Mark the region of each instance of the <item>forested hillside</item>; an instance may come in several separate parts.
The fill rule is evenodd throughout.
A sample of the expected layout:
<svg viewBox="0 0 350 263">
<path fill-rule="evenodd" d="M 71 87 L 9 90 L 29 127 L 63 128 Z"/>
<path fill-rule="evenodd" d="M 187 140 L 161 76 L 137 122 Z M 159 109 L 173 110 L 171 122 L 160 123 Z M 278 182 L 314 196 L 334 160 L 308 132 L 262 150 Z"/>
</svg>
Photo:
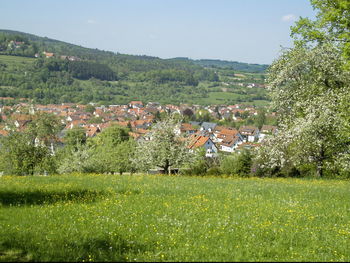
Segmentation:
<svg viewBox="0 0 350 263">
<path fill-rule="evenodd" d="M 251 64 L 232 61 L 216 60 L 204 59 L 200 59 L 202 60 L 194 60 L 194 63 L 205 67 L 220 68 L 225 68 L 239 71 L 255 73 L 261 73 L 265 72 L 269 65 Z"/>
<path fill-rule="evenodd" d="M 83 47 L 47 38 L 19 32 L 0 29 L 0 97 L 28 98 L 40 103 L 78 102 L 83 103 L 95 102 L 104 104 L 125 103 L 134 99 L 146 101 L 158 101 L 162 103 L 192 103 L 209 104 L 213 102 L 226 103 L 234 103 L 268 99 L 265 89 L 260 88 L 247 91 L 237 86 L 238 82 L 247 84 L 252 83 L 263 84 L 264 80 L 263 66 L 232 62 L 242 71 L 260 73 L 241 76 L 242 81 L 234 74 L 238 72 L 233 66 L 228 68 L 225 64 L 212 66 L 199 61 L 184 59 L 162 59 L 155 57 L 127 55 Z"/>
</svg>

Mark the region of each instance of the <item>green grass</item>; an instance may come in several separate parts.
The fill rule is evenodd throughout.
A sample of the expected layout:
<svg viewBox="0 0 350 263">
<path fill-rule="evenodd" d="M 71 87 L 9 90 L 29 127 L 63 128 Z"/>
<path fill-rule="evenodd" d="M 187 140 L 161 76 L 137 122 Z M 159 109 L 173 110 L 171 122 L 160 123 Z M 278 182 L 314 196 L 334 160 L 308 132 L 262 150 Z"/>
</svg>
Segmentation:
<svg viewBox="0 0 350 263">
<path fill-rule="evenodd" d="M 0 261 L 350 261 L 350 182 L 337 180 L 267 179 L 245 179 L 162 176 L 69 175 L 65 176 L 35 177 L 0 177 Z"/>
<path fill-rule="evenodd" d="M 236 100 L 238 99 L 240 95 L 234 93 L 224 92 L 209 92 L 209 94 L 208 98 L 205 98 L 195 99 L 195 103 L 212 105 L 213 104 L 224 104 L 228 102 L 226 101 L 232 100 Z"/>
<path fill-rule="evenodd" d="M 270 102 L 266 100 L 258 100 L 248 101 L 248 99 L 253 95 L 241 95 L 236 93 L 228 92 L 209 92 L 209 97 L 205 98 L 194 99 L 194 103 L 211 105 L 218 104 L 232 104 L 237 103 L 250 105 L 254 105 L 259 107 L 263 106 L 267 106 L 271 103 Z M 239 98 L 244 99 L 242 100 L 247 100 L 247 102 L 239 102 Z"/>
<path fill-rule="evenodd" d="M 31 58 L 18 56 L 14 56 L 2 55 L 0 53 L 0 63 L 13 64 L 19 64 L 17 63 L 24 64 L 30 64 L 34 62 L 35 60 L 35 58 Z"/>
</svg>

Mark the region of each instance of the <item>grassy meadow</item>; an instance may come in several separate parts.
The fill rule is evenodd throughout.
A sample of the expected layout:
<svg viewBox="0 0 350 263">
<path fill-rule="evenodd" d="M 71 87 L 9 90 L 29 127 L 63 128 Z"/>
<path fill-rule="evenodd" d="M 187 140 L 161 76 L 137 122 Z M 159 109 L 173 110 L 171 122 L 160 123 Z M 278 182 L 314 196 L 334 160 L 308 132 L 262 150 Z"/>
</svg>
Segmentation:
<svg viewBox="0 0 350 263">
<path fill-rule="evenodd" d="M 215 261 L 350 261 L 350 181 L 301 179 L 263 179 L 253 178 L 245 179 L 201 177 L 160 176 L 154 175 L 75 175 L 39 177 L 0 177 L 0 261 Z"/>
</svg>

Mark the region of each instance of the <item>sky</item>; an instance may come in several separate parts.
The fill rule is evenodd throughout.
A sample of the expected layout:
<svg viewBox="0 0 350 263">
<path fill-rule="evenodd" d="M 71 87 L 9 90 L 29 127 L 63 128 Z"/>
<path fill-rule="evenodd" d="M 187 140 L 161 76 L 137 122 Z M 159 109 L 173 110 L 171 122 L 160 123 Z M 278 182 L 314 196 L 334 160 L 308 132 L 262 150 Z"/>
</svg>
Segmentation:
<svg viewBox="0 0 350 263">
<path fill-rule="evenodd" d="M 94 48 L 126 54 L 155 56 L 162 58 L 185 57 L 196 59 L 217 59 L 250 63 L 269 64 L 278 57 L 282 47 L 292 47 L 290 28 L 300 16 L 314 18 L 315 14 L 308 0 L 0 0 L 0 29 L 6 29 L 19 31 L 47 37 L 90 48 Z"/>
</svg>

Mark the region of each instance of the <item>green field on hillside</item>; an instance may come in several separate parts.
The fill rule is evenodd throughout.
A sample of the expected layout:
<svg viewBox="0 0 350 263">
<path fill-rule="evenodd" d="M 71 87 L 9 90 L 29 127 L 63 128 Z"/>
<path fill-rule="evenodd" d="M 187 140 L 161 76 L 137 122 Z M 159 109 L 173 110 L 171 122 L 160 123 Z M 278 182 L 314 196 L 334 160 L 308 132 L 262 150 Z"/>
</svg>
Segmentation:
<svg viewBox="0 0 350 263">
<path fill-rule="evenodd" d="M 227 105 L 239 103 L 244 104 L 246 104 L 258 106 L 267 106 L 271 103 L 270 102 L 266 100 L 251 100 L 249 95 L 242 95 L 230 92 L 209 92 L 207 98 L 202 98 L 196 99 L 194 100 L 194 104 L 210 105 L 218 105 L 222 104 Z"/>
<path fill-rule="evenodd" d="M 266 261 L 350 261 L 350 182 L 338 180 L 284 179 L 240 179 L 205 177 L 190 177 L 143 175 L 126 176 L 108 175 L 69 175 L 65 176 L 35 177 L 0 177 L 0 261 L 7 261 Z"/>
<path fill-rule="evenodd" d="M 4 72 L 8 72 L 14 74 L 24 74 L 25 70 L 30 68 L 33 67 L 35 59 L 33 58 L 22 57 L 18 56 L 14 56 L 0 55 L 0 69 Z"/>
<path fill-rule="evenodd" d="M 6 63 L 31 63 L 35 61 L 35 58 L 24 57 L 20 56 L 14 56 L 4 55 L 0 55 L 0 61 Z"/>
</svg>

